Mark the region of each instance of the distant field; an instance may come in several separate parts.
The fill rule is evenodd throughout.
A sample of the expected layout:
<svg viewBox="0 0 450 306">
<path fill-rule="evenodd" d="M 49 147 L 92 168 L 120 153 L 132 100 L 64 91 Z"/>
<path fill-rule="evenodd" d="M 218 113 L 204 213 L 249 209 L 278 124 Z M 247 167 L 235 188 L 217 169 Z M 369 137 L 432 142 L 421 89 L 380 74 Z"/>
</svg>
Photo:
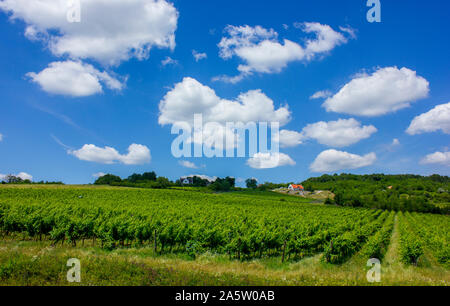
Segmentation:
<svg viewBox="0 0 450 306">
<path fill-rule="evenodd" d="M 168 190 L 84 186 L 0 186 L 0 228 L 3 239 L 0 243 L 0 281 L 6 285 L 20 284 L 37 285 L 68 284 L 65 279 L 67 258 L 78 257 L 83 265 L 83 284 L 154 285 L 368 285 L 366 278 L 366 260 L 375 257 L 382 260 L 382 285 L 432 284 L 448 285 L 450 281 L 449 271 L 450 245 L 450 216 L 395 212 L 358 208 L 337 207 L 310 203 L 307 199 L 270 192 L 246 191 L 218 194 L 205 192 L 201 189 L 184 188 Z"/>
</svg>

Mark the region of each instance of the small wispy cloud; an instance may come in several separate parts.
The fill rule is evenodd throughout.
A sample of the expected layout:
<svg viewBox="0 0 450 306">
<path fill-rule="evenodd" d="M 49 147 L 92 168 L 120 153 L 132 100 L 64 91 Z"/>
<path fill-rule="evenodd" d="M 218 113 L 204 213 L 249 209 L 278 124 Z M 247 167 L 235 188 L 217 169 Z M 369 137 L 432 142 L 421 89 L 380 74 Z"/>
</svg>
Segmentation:
<svg viewBox="0 0 450 306">
<path fill-rule="evenodd" d="M 196 62 L 201 61 L 199 60 L 205 59 L 207 58 L 207 54 L 206 53 L 202 53 L 195 51 L 197 50 L 192 50 L 193 57 L 195 58 Z"/>
<path fill-rule="evenodd" d="M 310 99 L 316 99 L 327 98 L 331 96 L 332 94 L 333 93 L 327 90 L 322 90 L 324 91 L 319 91 L 315 93 L 311 96 L 310 95 Z"/>
<path fill-rule="evenodd" d="M 345 27 L 340 26 L 339 29 L 343 32 L 347 33 L 350 37 L 351 39 L 355 39 L 357 38 L 356 34 L 356 30 L 350 27 L 349 26 Z"/>
<path fill-rule="evenodd" d="M 195 163 L 187 161 L 179 161 L 179 164 L 184 167 L 187 168 L 193 169 L 197 169 L 199 168 Z"/>
<path fill-rule="evenodd" d="M 35 104 L 31 104 L 31 106 L 40 111 L 48 114 L 71 126 L 78 129 L 81 129 L 71 118 L 63 114 L 61 114 L 52 110 L 41 105 Z"/>
<path fill-rule="evenodd" d="M 76 123 L 69 117 L 63 114 L 57 112 L 51 109 L 35 103 L 30 102 L 29 105 L 34 108 L 40 111 L 52 116 L 66 124 L 82 132 L 90 137 L 94 138 L 98 141 L 102 143 L 106 143 L 106 141 L 93 132 L 80 126 Z"/>
<path fill-rule="evenodd" d="M 172 57 L 167 56 L 164 60 L 161 61 L 161 63 L 163 66 L 172 65 L 177 65 L 178 63 L 178 61 L 171 58 Z"/>
<path fill-rule="evenodd" d="M 64 144 L 62 141 L 52 134 L 50 134 L 51 138 L 58 144 L 62 147 L 67 150 L 73 150 L 73 148 L 69 146 Z"/>
</svg>

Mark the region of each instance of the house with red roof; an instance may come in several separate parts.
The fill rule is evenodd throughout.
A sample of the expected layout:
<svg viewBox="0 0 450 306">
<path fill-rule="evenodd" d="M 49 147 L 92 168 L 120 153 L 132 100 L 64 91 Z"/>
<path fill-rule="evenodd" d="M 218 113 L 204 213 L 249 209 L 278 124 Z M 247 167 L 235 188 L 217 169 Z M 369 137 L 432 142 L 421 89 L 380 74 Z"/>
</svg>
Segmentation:
<svg viewBox="0 0 450 306">
<path fill-rule="evenodd" d="M 304 191 L 304 187 L 301 185 L 290 184 L 288 188 L 291 191 L 298 191 L 302 192 Z"/>
</svg>

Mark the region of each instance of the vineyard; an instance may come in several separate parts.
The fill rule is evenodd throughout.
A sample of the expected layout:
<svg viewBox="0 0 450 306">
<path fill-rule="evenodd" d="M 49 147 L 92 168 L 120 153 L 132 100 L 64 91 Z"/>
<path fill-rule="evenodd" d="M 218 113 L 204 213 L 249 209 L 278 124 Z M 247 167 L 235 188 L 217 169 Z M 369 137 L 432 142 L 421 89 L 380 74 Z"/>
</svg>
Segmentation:
<svg viewBox="0 0 450 306">
<path fill-rule="evenodd" d="M 297 262 L 308 257 L 319 255 L 323 264 L 342 265 L 354 256 L 383 259 L 390 245 L 394 224 L 398 222 L 399 242 L 399 255 L 403 264 L 416 266 L 423 256 L 430 258 L 444 269 L 448 269 L 450 260 L 450 220 L 448 216 L 333 206 L 306 203 L 304 199 L 270 193 L 262 195 L 239 193 L 218 194 L 184 190 L 167 190 L 90 187 L 62 187 L 0 187 L 0 228 L 2 237 L 14 236 L 24 240 L 47 241 L 54 246 L 81 247 L 89 244 L 107 251 L 130 248 L 146 248 L 161 256 L 168 254 L 185 254 L 194 259 L 205 252 L 223 255 L 230 259 L 243 261 L 264 258 L 279 258 L 280 262 Z"/>
</svg>

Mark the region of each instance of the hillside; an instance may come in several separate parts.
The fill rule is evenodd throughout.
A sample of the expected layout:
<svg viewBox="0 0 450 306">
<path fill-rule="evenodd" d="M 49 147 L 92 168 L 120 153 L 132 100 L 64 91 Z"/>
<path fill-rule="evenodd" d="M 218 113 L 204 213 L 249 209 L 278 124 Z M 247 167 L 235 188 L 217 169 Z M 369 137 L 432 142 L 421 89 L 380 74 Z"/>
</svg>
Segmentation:
<svg viewBox="0 0 450 306">
<path fill-rule="evenodd" d="M 446 176 L 433 175 L 428 177 L 416 175 L 386 175 L 382 174 L 364 175 L 342 174 L 340 175 L 324 175 L 320 177 L 311 178 L 301 183 L 307 191 L 322 190 L 327 190 L 333 192 L 336 196 L 328 203 L 345 206 L 362 207 L 385 209 L 399 211 L 409 211 L 426 212 L 448 214 L 450 207 L 450 178 Z"/>
</svg>

